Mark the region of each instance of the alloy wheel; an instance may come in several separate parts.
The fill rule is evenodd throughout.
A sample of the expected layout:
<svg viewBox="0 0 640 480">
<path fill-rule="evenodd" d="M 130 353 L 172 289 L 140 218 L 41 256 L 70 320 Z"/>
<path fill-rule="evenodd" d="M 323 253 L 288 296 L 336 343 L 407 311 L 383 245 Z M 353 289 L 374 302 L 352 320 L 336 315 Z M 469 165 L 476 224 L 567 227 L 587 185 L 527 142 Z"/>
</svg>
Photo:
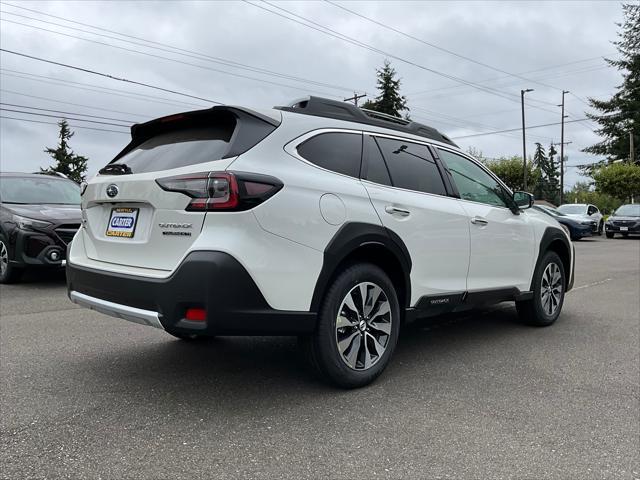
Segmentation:
<svg viewBox="0 0 640 480">
<path fill-rule="evenodd" d="M 343 361 L 351 368 L 355 370 L 367 370 L 376 364 L 382 357 L 389 343 L 392 327 L 392 320 L 391 305 L 384 291 L 376 284 L 369 282 L 363 282 L 358 284 L 349 291 L 341 303 L 336 320 L 336 341 L 339 354 Z"/>
<path fill-rule="evenodd" d="M 559 306 L 562 298 L 563 285 L 561 272 L 559 266 L 555 263 L 552 262 L 547 265 L 542 276 L 541 285 L 541 294 L 542 308 L 546 315 L 551 316 L 555 313 Z"/>
<path fill-rule="evenodd" d="M 8 268 L 8 250 L 5 244 L 1 241 L 0 242 L 0 276 L 4 276 Z"/>
</svg>

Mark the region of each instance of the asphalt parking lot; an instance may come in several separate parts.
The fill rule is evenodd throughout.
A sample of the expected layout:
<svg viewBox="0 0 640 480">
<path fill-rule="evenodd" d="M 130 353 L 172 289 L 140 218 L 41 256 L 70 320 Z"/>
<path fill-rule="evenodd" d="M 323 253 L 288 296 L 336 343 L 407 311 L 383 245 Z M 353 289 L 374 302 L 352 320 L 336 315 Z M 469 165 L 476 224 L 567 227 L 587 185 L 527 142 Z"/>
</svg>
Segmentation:
<svg viewBox="0 0 640 480">
<path fill-rule="evenodd" d="M 446 318 L 405 329 L 393 362 L 376 384 L 360 390 L 340 392 L 313 379 L 298 353 L 294 338 L 224 338 L 189 345 L 164 333 L 75 307 L 67 300 L 63 275 L 30 276 L 24 284 L 0 287 L 1 430 L 0 475 L 5 478 L 407 478 L 612 478 L 640 478 L 640 239 L 591 239 L 577 242 L 576 288 L 567 297 L 562 316 L 553 327 L 541 329 L 516 324 L 514 308 L 509 304 Z"/>
</svg>

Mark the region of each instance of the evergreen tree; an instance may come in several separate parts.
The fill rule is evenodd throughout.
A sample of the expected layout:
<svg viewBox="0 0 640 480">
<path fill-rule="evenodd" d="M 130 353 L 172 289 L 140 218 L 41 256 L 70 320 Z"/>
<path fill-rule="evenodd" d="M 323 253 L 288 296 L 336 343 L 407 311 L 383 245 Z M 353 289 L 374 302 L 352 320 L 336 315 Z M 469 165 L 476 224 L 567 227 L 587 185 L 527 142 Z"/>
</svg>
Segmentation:
<svg viewBox="0 0 640 480">
<path fill-rule="evenodd" d="M 558 153 L 552 142 L 549 147 L 548 160 L 548 168 L 545 173 L 547 180 L 547 189 L 545 193 L 545 199 L 553 204 L 558 205 L 560 201 L 559 179 L 560 173 L 559 168 L 559 164 L 556 164 L 554 157 Z"/>
<path fill-rule="evenodd" d="M 627 4 L 623 6 L 625 19 L 623 24 L 619 24 L 621 31 L 619 35 L 619 40 L 614 42 L 620 55 L 620 59 L 616 60 L 606 59 L 609 65 L 613 66 L 622 72 L 623 80 L 617 91 L 610 100 L 603 101 L 589 98 L 590 105 L 601 113 L 597 114 L 587 114 L 587 116 L 598 123 L 600 127 L 595 131 L 605 139 L 601 142 L 583 150 L 591 154 L 606 156 L 609 161 L 629 159 L 630 145 L 630 132 L 634 137 L 634 141 L 637 151 L 640 144 L 640 4 Z M 640 155 L 636 154 L 636 162 Z"/>
<path fill-rule="evenodd" d="M 372 110 L 399 117 L 405 112 L 405 118 L 409 119 L 408 115 L 409 109 L 407 105 L 406 97 L 400 94 L 400 90 L 401 80 L 396 78 L 396 72 L 388 60 L 385 60 L 383 67 L 377 71 L 377 87 L 380 93 L 373 101 L 368 101 L 363 104 L 363 108 Z"/>
<path fill-rule="evenodd" d="M 541 143 L 536 142 L 536 148 L 533 159 L 533 164 L 536 168 L 540 170 L 541 174 L 538 180 L 534 186 L 533 192 L 536 199 L 544 199 L 545 186 L 546 186 L 545 170 L 546 170 L 548 161 L 545 150 Z"/>
<path fill-rule="evenodd" d="M 56 163 L 52 166 L 46 169 L 40 169 L 44 173 L 60 172 L 77 183 L 80 183 L 85 180 L 85 175 L 87 168 L 88 158 L 75 154 L 69 145 L 69 139 L 75 134 L 70 129 L 67 121 L 63 119 L 57 124 L 60 128 L 59 136 L 60 142 L 56 148 L 46 148 L 44 151 L 52 157 Z"/>
<path fill-rule="evenodd" d="M 534 196 L 538 199 L 542 199 L 554 204 L 558 204 L 559 196 L 558 177 L 559 175 L 553 157 L 557 152 L 552 144 L 549 149 L 549 158 L 544 148 L 541 143 L 536 143 L 536 150 L 534 154 L 533 161 L 534 166 L 540 171 L 539 179 L 534 188 Z"/>
</svg>

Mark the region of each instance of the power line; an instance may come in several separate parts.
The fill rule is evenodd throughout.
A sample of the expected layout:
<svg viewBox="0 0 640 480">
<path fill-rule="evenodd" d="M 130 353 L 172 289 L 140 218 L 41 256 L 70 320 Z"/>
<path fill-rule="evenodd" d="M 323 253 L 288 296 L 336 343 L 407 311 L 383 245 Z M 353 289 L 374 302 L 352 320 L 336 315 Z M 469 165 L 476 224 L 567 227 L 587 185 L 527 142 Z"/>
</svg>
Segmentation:
<svg viewBox="0 0 640 480">
<path fill-rule="evenodd" d="M 283 11 L 308 23 L 305 23 L 254 3 L 252 3 L 248 0 L 242 0 L 246 3 L 260 9 L 320 32 L 326 35 L 331 36 L 379 54 L 416 67 L 442 77 L 470 86 L 484 92 L 515 102 L 517 101 L 516 95 L 503 92 L 471 82 L 461 78 L 435 70 L 415 62 L 377 48 L 331 29 L 281 7 L 273 4 L 265 0 L 262 1 L 273 8 Z M 321 27 L 316 29 L 313 25 Z"/>
<path fill-rule="evenodd" d="M 519 72 L 519 75 L 541 72 L 541 71 L 550 70 L 567 66 L 597 60 L 603 60 L 604 55 L 601 56 L 591 57 L 579 60 L 557 64 L 523 72 Z M 414 96 L 435 91 L 451 89 L 464 88 L 464 86 L 458 85 L 453 86 L 445 86 L 432 89 L 418 91 L 406 94 L 409 96 Z M 478 82 L 479 83 L 484 83 L 493 82 L 507 78 L 509 76 L 500 76 L 485 79 Z"/>
<path fill-rule="evenodd" d="M 448 124 L 456 128 L 460 128 L 471 129 L 480 132 L 488 130 L 496 130 L 498 127 L 488 125 L 475 122 L 471 122 L 465 119 L 444 114 L 422 108 L 413 107 L 411 111 L 425 112 L 430 115 L 434 115 L 441 116 L 449 120 L 429 119 L 429 122 Z M 536 135 L 531 135 L 531 137 L 547 141 L 551 140 L 551 137 Z M 510 138 L 517 137 L 512 133 L 508 133 L 504 134 L 499 134 L 499 135 Z"/>
<path fill-rule="evenodd" d="M 14 120 L 32 123 L 52 125 L 59 125 L 54 122 L 48 122 L 29 119 L 20 118 L 0 115 L 0 119 Z M 72 125 L 70 124 L 69 126 L 75 129 L 82 129 L 98 131 L 105 132 L 110 132 L 124 134 L 129 134 L 129 132 L 107 129 L 97 128 L 84 126 Z"/>
<path fill-rule="evenodd" d="M 55 34 L 113 48 L 158 59 L 164 60 L 201 69 L 233 76 L 287 88 L 309 92 L 309 89 L 258 78 L 236 73 L 230 72 L 180 60 L 164 56 L 128 48 L 73 35 L 19 22 L 0 18 L 0 21 L 19 25 L 30 28 Z M 333 94 L 322 92 L 314 92 L 326 96 L 333 97 Z"/>
<path fill-rule="evenodd" d="M 146 118 L 150 118 L 147 116 L 134 113 L 130 112 L 108 109 L 84 104 L 80 104 L 56 99 L 45 97 L 37 96 L 11 90 L 4 89 L 0 89 L 0 92 L 8 93 L 13 95 L 17 95 L 35 99 L 47 101 L 49 102 L 62 104 L 80 107 L 109 112 L 115 113 L 119 113 Z"/>
<path fill-rule="evenodd" d="M 346 91 L 352 91 L 352 88 L 341 86 L 275 71 L 205 54 L 201 52 L 185 49 L 172 45 L 118 32 L 93 25 L 50 14 L 5 2 L 0 3 L 15 8 L 32 12 L 44 16 L 61 20 L 74 24 L 136 40 L 139 40 L 147 43 L 139 43 L 108 35 L 101 34 L 27 16 L 5 11 L 3 13 L 44 23 L 72 30 L 112 39 L 132 44 L 201 60 L 224 65 L 234 68 L 241 69 L 272 76 L 334 89 Z M 152 45 L 157 45 L 164 48 L 156 47 Z M 233 74 L 230 71 L 225 73 Z"/>
<path fill-rule="evenodd" d="M 412 95 L 414 96 L 421 94 L 446 90 L 458 90 L 463 89 L 463 91 L 437 93 L 423 98 L 430 99 L 434 99 L 453 96 L 462 94 L 467 87 L 463 85 L 454 85 L 456 86 L 441 87 L 422 91 Z M 565 76 L 577 74 L 581 74 L 603 69 L 609 68 L 608 64 L 607 65 L 593 66 L 586 69 L 583 68 L 555 74 L 551 76 L 543 76 L 537 78 L 556 78 L 561 76 Z M 496 78 L 479 81 L 482 83 L 494 82 L 501 79 L 505 79 L 507 77 L 496 77 Z M 518 82 L 509 82 L 500 86 L 504 87 L 515 86 Z M 542 101 L 543 104 L 554 105 L 552 102 L 546 102 Z"/>
<path fill-rule="evenodd" d="M 521 131 L 522 129 L 521 127 L 517 128 L 503 130 L 491 132 L 460 136 L 450 138 L 455 139 L 459 139 L 475 137 L 487 135 L 491 135 L 495 134 L 512 132 L 517 131 Z M 525 130 L 550 126 L 560 125 L 563 122 L 555 122 L 551 123 L 531 126 L 527 126 Z M 589 119 L 579 119 L 566 121 L 563 123 L 571 123 L 584 121 Z"/>
<path fill-rule="evenodd" d="M 213 100 L 200 97 L 169 89 L 152 85 L 142 82 L 131 80 L 123 77 L 119 77 L 112 75 L 85 68 L 54 61 L 11 50 L 0 48 L 0 52 L 3 52 L 42 62 L 91 74 L 123 82 L 141 86 L 178 95 L 195 99 L 220 105 L 224 103 Z"/>
<path fill-rule="evenodd" d="M 177 107 L 187 106 L 203 108 L 203 104 L 198 104 L 176 100 L 170 100 L 163 97 L 142 94 L 120 89 L 115 89 L 92 84 L 71 81 L 54 77 L 50 77 L 31 73 L 0 68 L 0 75 L 10 76 L 23 79 L 84 90 L 89 91 L 125 97 L 134 99 L 147 101 Z M 7 73 L 5 72 L 15 72 L 21 74 Z"/>
<path fill-rule="evenodd" d="M 347 8 L 331 0 L 324 0 L 325 2 L 359 17 L 384 28 L 421 43 L 446 53 L 484 67 L 531 83 L 535 83 L 539 85 L 558 90 L 561 90 L 557 87 L 542 83 L 502 69 L 493 66 L 455 52 L 435 44 L 414 36 L 408 33 L 383 23 Z"/>
<path fill-rule="evenodd" d="M 24 108 L 55 113 L 59 113 L 67 115 L 74 115 L 100 119 L 103 120 L 110 120 L 122 122 L 130 124 L 134 124 L 138 122 L 131 120 L 126 120 L 114 118 L 85 114 L 81 113 L 61 111 L 57 110 L 46 109 L 42 108 L 16 104 L 0 102 L 0 105 L 2 105 L 19 108 Z"/>
<path fill-rule="evenodd" d="M 57 118 L 64 118 L 68 120 L 79 121 L 91 123 L 107 125 L 123 127 L 127 129 L 130 125 L 119 124 L 99 121 L 68 117 L 62 117 L 59 115 L 54 115 L 35 112 L 31 112 L 27 111 L 11 109 L 0 107 L 0 111 L 4 111 L 16 113 L 46 117 Z"/>
</svg>

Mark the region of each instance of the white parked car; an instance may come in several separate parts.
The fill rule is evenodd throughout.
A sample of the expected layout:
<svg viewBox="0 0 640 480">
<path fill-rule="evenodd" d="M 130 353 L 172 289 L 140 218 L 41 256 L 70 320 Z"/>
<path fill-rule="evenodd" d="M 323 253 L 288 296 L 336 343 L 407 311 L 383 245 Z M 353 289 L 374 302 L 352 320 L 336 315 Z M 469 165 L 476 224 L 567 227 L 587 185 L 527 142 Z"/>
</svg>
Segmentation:
<svg viewBox="0 0 640 480">
<path fill-rule="evenodd" d="M 525 192 L 512 193 L 496 176 L 435 129 L 331 100 L 313 97 L 264 112 L 224 105 L 162 118 L 132 127 L 132 141 L 88 185 L 82 196 L 83 225 L 70 246 L 67 268 L 69 297 L 76 303 L 112 316 L 159 328 L 184 340 L 216 335 L 297 335 L 312 364 L 325 378 L 342 387 L 358 387 L 373 381 L 390 362 L 402 322 L 483 304 L 514 301 L 524 322 L 540 326 L 553 324 L 561 312 L 565 293 L 573 286 L 574 256 L 569 238 L 556 221 L 544 213 L 529 210 L 534 198 Z"/>
<path fill-rule="evenodd" d="M 592 232 L 602 236 L 604 228 L 604 221 L 603 216 L 596 206 L 589 204 L 574 204 L 564 204 L 557 208 L 562 213 L 570 217 L 580 221 L 581 224 L 588 225 L 592 228 Z"/>
</svg>

